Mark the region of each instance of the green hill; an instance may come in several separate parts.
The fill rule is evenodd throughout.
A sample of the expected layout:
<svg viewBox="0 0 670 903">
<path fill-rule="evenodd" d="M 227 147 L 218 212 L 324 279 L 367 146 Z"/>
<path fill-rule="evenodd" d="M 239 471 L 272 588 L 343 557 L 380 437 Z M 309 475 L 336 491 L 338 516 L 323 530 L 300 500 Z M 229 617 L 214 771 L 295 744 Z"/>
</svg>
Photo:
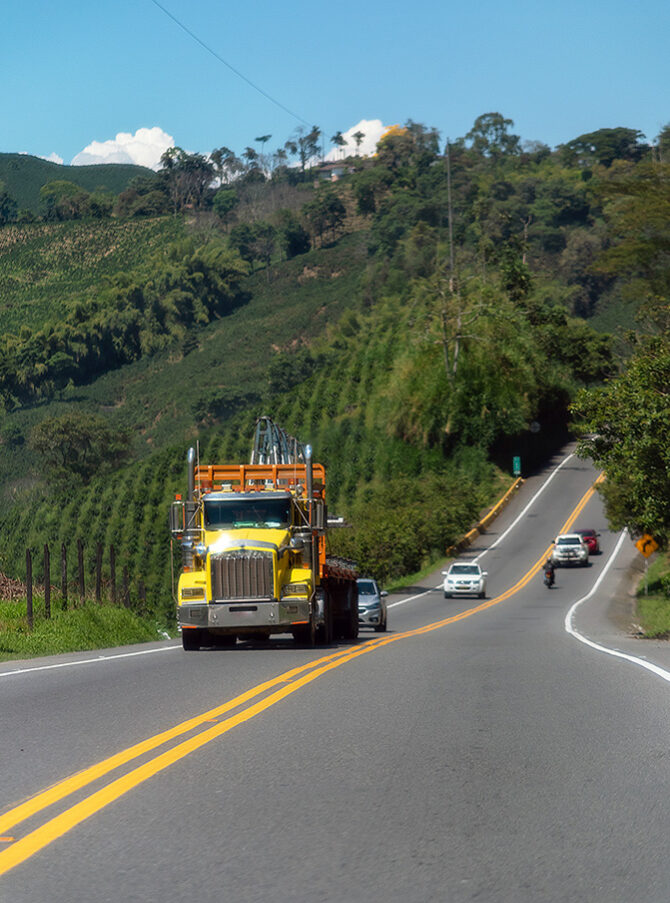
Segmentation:
<svg viewBox="0 0 670 903">
<path fill-rule="evenodd" d="M 40 207 L 39 189 L 50 181 L 63 180 L 76 184 L 90 192 L 102 187 L 117 195 L 126 188 L 130 180 L 136 176 L 151 174 L 151 170 L 141 166 L 126 164 L 106 164 L 79 166 L 62 165 L 30 155 L 11 153 L 0 153 L 0 182 L 4 182 L 6 191 L 15 199 L 20 209 L 26 209 L 38 214 Z"/>
<path fill-rule="evenodd" d="M 205 210 L 185 209 L 183 216 L 8 226 L 0 231 L 1 325 L 0 392 L 5 408 L 0 421 L 0 478 L 4 507 L 0 525 L 0 569 L 21 575 L 26 548 L 84 539 L 90 567 L 96 543 L 113 544 L 133 586 L 145 585 L 149 605 L 167 617 L 170 609 L 170 568 L 166 510 L 173 491 L 183 490 L 185 449 L 197 440 L 202 460 L 247 460 L 255 417 L 267 413 L 312 446 L 329 471 L 329 503 L 355 526 L 333 538 L 338 551 L 358 558 L 367 571 L 389 579 L 436 559 L 497 492 L 517 453 L 530 468 L 567 436 L 570 401 L 580 387 L 598 384 L 615 370 L 611 339 L 592 330 L 588 319 L 624 309 L 632 319 L 622 276 L 607 267 L 609 195 L 629 169 L 583 168 L 544 148 L 527 154 L 454 146 L 450 161 L 454 216 L 454 270 L 450 266 L 447 163 L 431 133 L 414 124 L 381 148 L 378 156 L 335 185 L 301 184 L 301 207 L 287 213 L 288 181 L 239 180 L 240 218 L 232 229 Z M 130 461 L 100 460 L 100 472 L 90 480 L 75 469 L 81 448 L 72 444 L 55 470 L 34 440 L 35 430 L 67 415 L 97 415 L 111 434 L 130 437 Z"/>
</svg>

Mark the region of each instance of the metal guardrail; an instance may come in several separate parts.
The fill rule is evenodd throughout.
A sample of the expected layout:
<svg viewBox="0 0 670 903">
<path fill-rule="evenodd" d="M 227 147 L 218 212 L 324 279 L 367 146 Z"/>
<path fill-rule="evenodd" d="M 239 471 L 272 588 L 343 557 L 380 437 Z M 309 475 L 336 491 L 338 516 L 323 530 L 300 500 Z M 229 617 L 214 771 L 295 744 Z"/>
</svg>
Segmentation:
<svg viewBox="0 0 670 903">
<path fill-rule="evenodd" d="M 518 489 L 523 482 L 523 478 L 519 477 L 501 498 L 480 520 L 477 524 L 456 543 L 445 550 L 446 555 L 449 557 L 466 548 L 472 544 L 478 536 L 485 532 L 486 529 L 507 505 L 511 497 Z"/>
</svg>

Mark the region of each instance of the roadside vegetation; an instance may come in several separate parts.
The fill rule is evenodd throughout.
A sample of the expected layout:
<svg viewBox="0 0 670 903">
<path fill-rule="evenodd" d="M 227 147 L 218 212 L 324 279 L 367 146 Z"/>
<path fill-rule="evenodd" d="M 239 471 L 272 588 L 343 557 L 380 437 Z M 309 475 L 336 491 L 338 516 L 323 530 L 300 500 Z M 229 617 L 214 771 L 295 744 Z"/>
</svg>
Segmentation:
<svg viewBox="0 0 670 903">
<path fill-rule="evenodd" d="M 653 534 L 665 549 L 670 528 L 668 285 L 670 130 L 664 129 L 653 149 L 635 129 L 601 129 L 559 147 L 522 143 L 510 120 L 494 112 L 478 118 L 468 134 L 445 147 L 434 129 L 411 121 L 382 138 L 375 157 L 359 158 L 355 148 L 342 149 L 342 177 L 333 183 L 314 161 L 320 143 L 318 130 L 302 131 L 273 153 L 217 149 L 207 157 L 175 149 L 165 154 L 160 172 L 128 173 L 125 183 L 106 193 L 59 177 L 39 187 L 39 213 L 24 214 L 6 186 L 0 186 L 0 323 L 0 476 L 3 506 L 0 522 L 0 571 L 23 579 L 26 548 L 84 540 L 87 567 L 92 568 L 96 544 L 114 545 L 130 579 L 132 611 L 138 611 L 137 583 L 145 584 L 148 620 L 169 625 L 172 616 L 171 569 L 166 513 L 173 494 L 184 489 L 186 449 L 198 441 L 201 461 L 248 459 L 255 418 L 267 413 L 312 447 L 328 469 L 329 508 L 351 525 L 333 533 L 333 550 L 357 558 L 363 569 L 388 584 L 429 567 L 502 492 L 517 454 L 528 473 L 577 428 L 587 436 L 580 449 L 608 472 L 604 495 L 612 523 Z M 638 397 L 645 397 L 646 418 L 640 418 Z"/>
<path fill-rule="evenodd" d="M 639 624 L 646 638 L 670 639 L 670 562 L 666 554 L 658 554 L 649 566 L 647 574 L 640 581 L 637 588 L 637 613 Z"/>
<path fill-rule="evenodd" d="M 169 634 L 152 616 L 131 611 L 123 607 L 97 603 L 89 601 L 80 607 L 63 610 L 59 599 L 52 600 L 51 618 L 45 619 L 43 597 L 36 596 L 34 600 L 33 627 L 29 626 L 26 616 L 26 599 L 22 598 L 12 601 L 0 601 L 0 660 L 20 659 L 82 650 L 107 648 L 164 639 Z"/>
</svg>

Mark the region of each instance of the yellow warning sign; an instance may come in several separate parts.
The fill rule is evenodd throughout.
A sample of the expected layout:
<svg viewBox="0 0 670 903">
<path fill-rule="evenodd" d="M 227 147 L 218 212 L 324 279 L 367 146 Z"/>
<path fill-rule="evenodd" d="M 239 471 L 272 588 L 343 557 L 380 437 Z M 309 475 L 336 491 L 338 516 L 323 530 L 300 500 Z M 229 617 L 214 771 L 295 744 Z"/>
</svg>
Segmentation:
<svg viewBox="0 0 670 903">
<path fill-rule="evenodd" d="M 648 534 L 645 534 L 636 541 L 635 545 L 642 555 L 646 558 L 655 552 L 660 547 L 652 536 Z"/>
</svg>

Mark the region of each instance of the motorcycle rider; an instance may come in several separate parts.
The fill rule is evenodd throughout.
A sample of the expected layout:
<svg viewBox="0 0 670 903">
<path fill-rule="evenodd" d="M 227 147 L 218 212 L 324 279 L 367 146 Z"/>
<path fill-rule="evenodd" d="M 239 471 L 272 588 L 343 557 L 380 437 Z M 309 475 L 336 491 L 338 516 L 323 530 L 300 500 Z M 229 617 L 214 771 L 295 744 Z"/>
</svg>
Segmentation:
<svg viewBox="0 0 670 903">
<path fill-rule="evenodd" d="M 547 586 L 550 587 L 554 585 L 555 577 L 555 567 L 553 562 L 551 558 L 548 559 L 544 566 L 544 580 Z"/>
</svg>

